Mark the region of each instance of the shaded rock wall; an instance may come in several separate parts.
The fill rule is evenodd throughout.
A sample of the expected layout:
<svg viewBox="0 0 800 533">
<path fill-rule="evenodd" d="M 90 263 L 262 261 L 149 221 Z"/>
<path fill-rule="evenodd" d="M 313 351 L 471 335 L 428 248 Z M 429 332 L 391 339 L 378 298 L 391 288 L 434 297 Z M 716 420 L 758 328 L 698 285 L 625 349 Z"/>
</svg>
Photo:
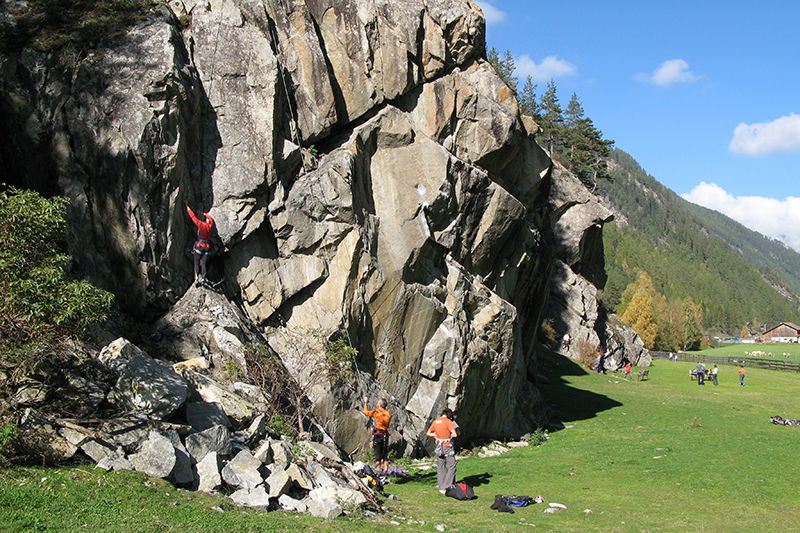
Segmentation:
<svg viewBox="0 0 800 533">
<path fill-rule="evenodd" d="M 560 345 L 556 350 L 574 359 L 586 359 L 586 354 L 592 351 L 601 356 L 605 370 L 619 369 L 628 361 L 640 366 L 648 366 L 651 359 L 641 340 L 635 332 L 626 326 L 601 303 L 600 294 L 606 282 L 602 235 L 602 226 L 613 219 L 613 213 L 574 176 L 557 164 L 553 174 L 550 202 L 554 214 L 557 251 L 550 286 L 550 295 L 544 317 L 552 321 Z M 565 334 L 572 340 L 567 346 L 562 343 Z"/>
</svg>

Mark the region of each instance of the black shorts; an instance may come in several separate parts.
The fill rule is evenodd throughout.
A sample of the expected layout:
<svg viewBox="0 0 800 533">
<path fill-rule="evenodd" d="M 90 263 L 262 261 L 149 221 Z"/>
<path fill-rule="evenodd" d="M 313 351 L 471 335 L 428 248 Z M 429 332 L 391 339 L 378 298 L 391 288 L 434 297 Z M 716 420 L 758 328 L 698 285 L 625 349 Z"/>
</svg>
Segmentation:
<svg viewBox="0 0 800 533">
<path fill-rule="evenodd" d="M 387 460 L 388 456 L 388 447 L 389 435 L 385 433 L 373 433 L 373 447 L 376 461 L 383 461 Z"/>
</svg>

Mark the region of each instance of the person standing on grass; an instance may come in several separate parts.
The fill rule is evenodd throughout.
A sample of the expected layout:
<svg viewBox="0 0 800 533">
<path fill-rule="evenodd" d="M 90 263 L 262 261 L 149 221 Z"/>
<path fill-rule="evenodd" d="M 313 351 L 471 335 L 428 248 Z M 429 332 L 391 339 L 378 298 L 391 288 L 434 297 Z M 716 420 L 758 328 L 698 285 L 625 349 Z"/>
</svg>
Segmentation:
<svg viewBox="0 0 800 533">
<path fill-rule="evenodd" d="M 740 366 L 740 368 L 738 371 L 740 382 L 740 386 L 744 386 L 745 384 L 745 370 L 744 366 Z"/>
<path fill-rule="evenodd" d="M 382 399 L 378 400 L 377 407 L 375 410 L 368 410 L 368 399 L 365 395 L 363 399 L 363 413 L 367 416 L 373 418 L 375 423 L 372 434 L 373 440 L 373 449 L 375 454 L 376 468 L 379 472 L 386 472 L 389 468 L 388 454 L 389 432 L 389 426 L 392 416 L 390 412 L 386 409 L 386 401 Z"/>
<path fill-rule="evenodd" d="M 455 451 L 452 440 L 458 436 L 458 427 L 453 421 L 453 413 L 451 409 L 446 408 L 441 411 L 441 416 L 433 421 L 426 434 L 427 436 L 435 438 L 436 443 L 434 453 L 437 459 L 437 485 L 440 493 L 445 494 L 446 489 L 450 487 L 454 484 L 456 476 L 456 466 Z"/>
<path fill-rule="evenodd" d="M 624 372 L 626 377 L 630 377 L 632 368 L 632 366 L 630 362 L 627 362 L 625 366 L 624 367 Z"/>
<path fill-rule="evenodd" d="M 716 386 L 718 385 L 718 367 L 715 363 L 711 371 L 711 376 L 713 384 Z"/>
<path fill-rule="evenodd" d="M 696 369 L 696 374 L 698 385 L 704 385 L 705 371 L 705 367 L 702 362 L 698 362 Z"/>
</svg>

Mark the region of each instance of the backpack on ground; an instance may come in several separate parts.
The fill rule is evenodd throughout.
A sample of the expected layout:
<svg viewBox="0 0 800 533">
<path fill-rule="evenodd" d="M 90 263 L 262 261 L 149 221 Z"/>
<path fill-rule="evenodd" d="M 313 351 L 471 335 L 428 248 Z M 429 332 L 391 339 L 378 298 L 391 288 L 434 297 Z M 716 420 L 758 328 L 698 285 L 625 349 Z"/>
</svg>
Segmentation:
<svg viewBox="0 0 800 533">
<path fill-rule="evenodd" d="M 445 495 L 459 500 L 470 500 L 478 498 L 476 497 L 473 490 L 474 489 L 465 483 L 461 482 L 462 483 L 457 483 L 446 489 Z"/>
<path fill-rule="evenodd" d="M 527 495 L 525 496 L 511 496 L 505 497 L 505 500 L 508 505 L 514 507 L 525 507 L 534 503 L 534 499 Z"/>
</svg>

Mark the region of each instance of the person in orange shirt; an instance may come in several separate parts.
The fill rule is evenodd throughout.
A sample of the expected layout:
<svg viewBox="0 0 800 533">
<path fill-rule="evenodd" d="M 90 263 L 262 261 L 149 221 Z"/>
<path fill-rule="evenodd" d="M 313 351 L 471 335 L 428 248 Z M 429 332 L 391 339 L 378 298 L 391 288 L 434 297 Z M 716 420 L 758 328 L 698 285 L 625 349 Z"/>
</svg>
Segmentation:
<svg viewBox="0 0 800 533">
<path fill-rule="evenodd" d="M 365 395 L 363 399 L 363 413 L 368 416 L 374 418 L 374 426 L 372 435 L 373 439 L 373 447 L 375 455 L 376 469 L 380 472 L 386 472 L 389 468 L 388 454 L 389 434 L 389 426 L 392 416 L 390 412 L 386 409 L 386 401 L 382 399 L 378 400 L 377 409 L 373 410 L 368 410 L 368 399 Z"/>
<path fill-rule="evenodd" d="M 454 484 L 456 475 L 456 468 L 455 451 L 453 445 L 452 440 L 458 436 L 458 427 L 453 421 L 453 413 L 451 409 L 446 408 L 441 411 L 441 416 L 433 421 L 426 434 L 428 436 L 436 439 L 436 444 L 434 454 L 437 458 L 437 483 L 440 494 L 444 494 L 447 488 Z"/>
<path fill-rule="evenodd" d="M 740 368 L 738 372 L 739 374 L 740 381 L 740 385 L 743 386 L 745 385 L 745 368 L 741 365 Z"/>
</svg>

